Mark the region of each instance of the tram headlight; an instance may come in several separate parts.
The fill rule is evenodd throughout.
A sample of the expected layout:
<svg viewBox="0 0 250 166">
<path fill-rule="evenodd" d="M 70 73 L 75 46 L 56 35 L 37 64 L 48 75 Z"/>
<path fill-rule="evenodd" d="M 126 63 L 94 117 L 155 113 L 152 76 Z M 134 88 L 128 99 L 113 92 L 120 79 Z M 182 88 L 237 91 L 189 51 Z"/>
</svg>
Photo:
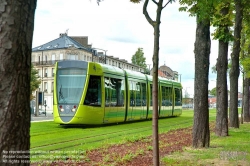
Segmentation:
<svg viewBox="0 0 250 166">
<path fill-rule="evenodd" d="M 75 106 L 77 105 L 74 105 L 71 111 L 74 112 L 75 112 L 77 107 Z"/>
<path fill-rule="evenodd" d="M 61 112 L 64 112 L 64 110 L 62 106 L 60 105 L 59 107 Z"/>
</svg>

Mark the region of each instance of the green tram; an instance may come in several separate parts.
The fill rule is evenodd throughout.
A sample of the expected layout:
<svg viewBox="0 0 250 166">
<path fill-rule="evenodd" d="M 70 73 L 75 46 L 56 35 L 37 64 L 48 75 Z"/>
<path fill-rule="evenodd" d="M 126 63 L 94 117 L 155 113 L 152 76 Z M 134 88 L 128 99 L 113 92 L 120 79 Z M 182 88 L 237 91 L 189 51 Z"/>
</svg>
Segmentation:
<svg viewBox="0 0 250 166">
<path fill-rule="evenodd" d="M 54 86 L 54 100 L 53 113 L 55 122 L 61 124 L 102 124 L 123 122 L 143 120 L 152 118 L 152 113 L 153 109 L 152 104 L 152 76 L 128 70 L 121 69 L 116 67 L 93 62 L 77 61 L 62 61 L 56 63 Z M 175 81 L 159 77 L 159 98 L 159 117 L 178 116 L 182 114 L 182 87 L 180 83 Z"/>
</svg>

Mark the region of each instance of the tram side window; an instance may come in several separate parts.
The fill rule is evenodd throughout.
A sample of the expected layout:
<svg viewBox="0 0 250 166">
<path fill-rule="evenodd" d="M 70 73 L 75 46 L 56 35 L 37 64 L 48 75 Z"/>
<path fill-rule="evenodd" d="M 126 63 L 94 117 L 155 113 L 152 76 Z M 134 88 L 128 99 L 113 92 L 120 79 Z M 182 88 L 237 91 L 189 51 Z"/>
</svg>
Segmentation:
<svg viewBox="0 0 250 166">
<path fill-rule="evenodd" d="M 142 98 L 141 96 L 142 100 L 142 106 L 146 106 L 147 101 L 146 88 L 146 83 L 141 83 L 141 88 L 142 94 L 141 92 Z"/>
<path fill-rule="evenodd" d="M 105 77 L 105 105 L 108 106 L 110 102 L 110 94 L 109 96 L 110 91 L 110 87 L 109 78 Z"/>
<path fill-rule="evenodd" d="M 171 104 L 168 106 L 172 106 L 172 101 L 173 103 L 172 98 L 173 100 L 172 88 L 171 87 L 167 87 L 167 100 L 169 100 L 169 104 Z"/>
<path fill-rule="evenodd" d="M 153 100 L 152 96 L 154 95 L 152 95 L 153 91 L 153 87 L 151 83 L 150 86 L 150 106 L 154 105 L 153 104 Z"/>
<path fill-rule="evenodd" d="M 135 92 L 135 105 L 137 106 L 141 106 L 142 103 L 140 102 L 142 101 L 141 94 L 141 86 L 140 82 L 136 82 L 135 85 L 136 83 Z"/>
<path fill-rule="evenodd" d="M 182 103 L 181 98 L 181 90 L 177 88 L 175 88 L 175 106 L 180 106 L 182 105 L 181 101 Z"/>
<path fill-rule="evenodd" d="M 162 106 L 167 106 L 167 94 L 166 96 L 167 91 L 166 93 L 167 88 L 162 86 L 161 88 L 162 90 L 162 94 L 161 92 L 162 96 Z"/>
<path fill-rule="evenodd" d="M 130 86 L 129 84 L 130 96 L 130 106 L 135 106 L 135 102 L 136 96 L 135 98 L 136 92 L 136 85 L 134 81 L 129 81 Z"/>
<path fill-rule="evenodd" d="M 146 105 L 146 85 L 147 84 L 138 82 L 132 81 L 128 82 L 130 83 L 129 87 L 130 95 L 130 106 L 141 106 Z"/>
<path fill-rule="evenodd" d="M 101 106 L 101 78 L 98 76 L 90 76 L 89 82 L 88 85 L 87 92 L 84 102 L 85 105 L 97 106 Z"/>
<path fill-rule="evenodd" d="M 154 105 L 153 104 L 153 86 L 154 85 L 150 84 L 150 106 Z M 158 88 L 158 98 L 159 98 L 160 95 L 159 90 L 159 86 Z M 159 100 L 158 100 L 158 104 L 159 104 Z"/>
<path fill-rule="evenodd" d="M 105 81 L 105 101 L 106 101 L 105 105 L 108 106 L 113 107 L 120 106 L 124 106 L 124 81 L 121 79 L 111 78 L 107 78 L 106 76 Z"/>
<path fill-rule="evenodd" d="M 171 106 L 172 104 L 172 92 L 170 87 L 162 87 L 162 106 Z"/>
</svg>

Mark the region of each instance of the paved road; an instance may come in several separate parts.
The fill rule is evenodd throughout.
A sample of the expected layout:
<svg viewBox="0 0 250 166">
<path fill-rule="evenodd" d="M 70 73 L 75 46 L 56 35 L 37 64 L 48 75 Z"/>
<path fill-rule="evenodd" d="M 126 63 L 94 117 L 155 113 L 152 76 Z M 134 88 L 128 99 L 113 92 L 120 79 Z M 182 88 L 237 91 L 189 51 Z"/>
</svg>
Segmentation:
<svg viewBox="0 0 250 166">
<path fill-rule="evenodd" d="M 31 117 L 31 122 L 35 122 L 48 121 L 53 121 L 54 119 L 53 120 L 53 116 L 52 112 L 48 112 L 48 114 L 47 112 L 45 117 L 45 114 L 42 114 L 38 116 L 36 116 L 32 114 Z"/>
</svg>

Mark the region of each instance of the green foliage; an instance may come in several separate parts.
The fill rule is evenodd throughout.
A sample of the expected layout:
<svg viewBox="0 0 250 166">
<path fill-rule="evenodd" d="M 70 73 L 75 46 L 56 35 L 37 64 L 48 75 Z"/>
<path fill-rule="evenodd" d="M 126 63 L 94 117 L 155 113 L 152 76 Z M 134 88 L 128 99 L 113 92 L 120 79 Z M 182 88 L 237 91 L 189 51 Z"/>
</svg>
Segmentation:
<svg viewBox="0 0 250 166">
<path fill-rule="evenodd" d="M 216 96 L 216 87 L 211 90 L 209 92 L 210 95 Z"/>
<path fill-rule="evenodd" d="M 243 12 L 243 16 L 242 29 L 243 27 L 241 34 L 241 48 L 240 59 L 240 63 L 242 67 L 246 77 L 250 77 L 250 55 L 249 57 L 250 51 L 250 4 L 245 1 L 242 2 L 246 2 L 242 5 L 244 5 Z"/>
<path fill-rule="evenodd" d="M 221 0 L 179 0 L 180 4 L 182 7 L 179 8 L 179 11 L 183 11 L 191 13 L 190 14 L 190 16 L 198 16 L 199 20 L 197 21 L 200 21 L 206 19 L 210 19 L 213 15 L 215 8 L 217 5 Z"/>
<path fill-rule="evenodd" d="M 212 66 L 211 69 L 212 73 L 217 73 L 216 66 L 216 65 Z"/>
<path fill-rule="evenodd" d="M 143 48 L 138 48 L 138 49 L 134 55 L 133 54 L 131 61 L 133 62 L 131 63 L 137 65 L 141 67 L 145 70 L 147 67 L 146 62 L 146 58 L 144 56 Z"/>
<path fill-rule="evenodd" d="M 241 63 L 244 68 L 245 74 L 245 75 L 248 79 L 250 76 L 250 57 L 249 56 L 245 57 L 245 58 L 241 60 Z"/>
<path fill-rule="evenodd" d="M 32 64 L 31 67 L 31 73 L 30 88 L 30 94 L 31 92 L 30 96 L 30 100 L 31 100 L 35 97 L 33 95 L 32 97 L 32 92 L 34 92 L 39 86 L 41 82 L 41 80 L 39 80 L 39 78 L 37 74 L 38 74 L 38 72 L 35 68 L 34 70 L 34 66 Z"/>
<path fill-rule="evenodd" d="M 218 27 L 217 28 L 213 34 L 212 32 L 212 36 L 214 36 L 214 39 L 217 39 L 221 41 L 228 42 L 233 41 L 234 37 L 233 38 L 233 33 L 232 29 L 229 28 L 233 26 L 233 14 L 232 10 L 233 6 L 231 5 L 230 0 L 224 0 L 215 7 L 215 10 L 214 15 L 212 21 L 212 25 L 216 27 Z"/>
<path fill-rule="evenodd" d="M 129 1 L 135 3 L 139 3 L 143 0 L 131 0 Z"/>
<path fill-rule="evenodd" d="M 183 6 L 179 8 L 179 11 L 185 11 L 190 13 L 190 16 L 198 16 L 199 20 L 198 21 L 206 19 L 211 20 L 212 20 L 212 25 L 218 27 L 214 33 L 213 32 L 214 39 L 217 39 L 222 40 L 226 42 L 234 40 L 233 39 L 232 30 L 229 29 L 230 26 L 234 26 L 233 25 L 232 17 L 233 19 L 232 11 L 232 7 L 230 7 L 230 0 L 208 0 L 210 1 L 204 0 L 180 0 L 180 4 Z M 225 7 L 229 7 L 230 9 L 229 13 L 225 15 L 224 16 L 221 10 L 227 8 Z M 228 33 L 224 33 L 228 31 L 230 31 Z"/>
</svg>

